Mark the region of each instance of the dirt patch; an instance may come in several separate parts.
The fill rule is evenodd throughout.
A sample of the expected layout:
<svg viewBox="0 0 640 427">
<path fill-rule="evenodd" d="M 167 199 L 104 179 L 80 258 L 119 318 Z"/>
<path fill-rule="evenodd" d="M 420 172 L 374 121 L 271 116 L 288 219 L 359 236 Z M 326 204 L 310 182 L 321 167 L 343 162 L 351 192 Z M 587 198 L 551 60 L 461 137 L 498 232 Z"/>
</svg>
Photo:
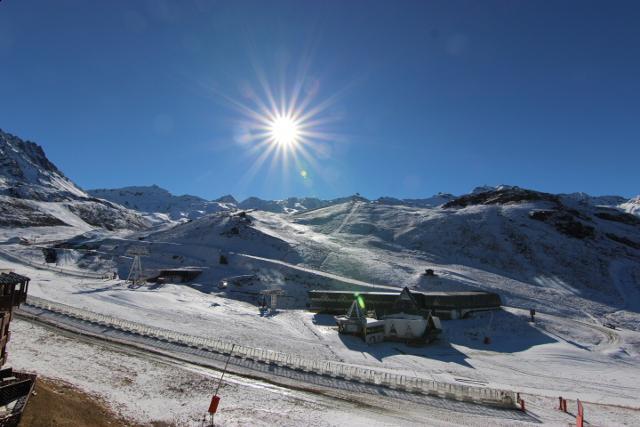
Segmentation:
<svg viewBox="0 0 640 427">
<path fill-rule="evenodd" d="M 128 420 L 117 414 L 103 401 L 99 398 L 82 391 L 70 384 L 65 382 L 39 377 L 36 382 L 35 393 L 30 399 L 18 427 L 143 427 L 144 425 Z M 172 426 L 172 424 L 150 422 L 147 426 Z"/>
</svg>

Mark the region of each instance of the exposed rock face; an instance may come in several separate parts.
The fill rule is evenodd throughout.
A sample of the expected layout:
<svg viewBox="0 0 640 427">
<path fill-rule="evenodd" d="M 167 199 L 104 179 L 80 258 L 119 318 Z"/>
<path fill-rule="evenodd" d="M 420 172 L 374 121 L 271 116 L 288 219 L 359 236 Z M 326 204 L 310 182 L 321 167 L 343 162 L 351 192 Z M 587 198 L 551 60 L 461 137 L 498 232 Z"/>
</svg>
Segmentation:
<svg viewBox="0 0 640 427">
<path fill-rule="evenodd" d="M 0 194 L 23 199 L 46 201 L 61 201 L 87 197 L 87 194 L 78 187 L 70 180 L 52 163 L 48 159 L 40 146 L 30 141 L 24 141 L 17 137 L 0 130 Z"/>
<path fill-rule="evenodd" d="M 215 202 L 229 204 L 233 205 L 237 205 L 239 203 L 238 202 L 233 196 L 229 194 L 221 197 L 215 200 Z"/>
<path fill-rule="evenodd" d="M 24 201 L 6 196 L 0 196 L 0 227 L 19 227 L 42 226 L 62 226 L 69 225 L 60 219 L 45 212 L 40 211 L 35 207 Z"/>
<path fill-rule="evenodd" d="M 69 225 L 69 217 L 79 217 L 91 226 L 113 229 L 140 229 L 149 226 L 148 222 L 136 212 L 103 200 L 92 198 L 69 179 L 48 159 L 40 146 L 32 142 L 23 140 L 0 130 L 0 195 L 2 196 L 0 226 L 13 227 Z"/>
<path fill-rule="evenodd" d="M 559 199 L 557 195 L 530 190 L 523 189 L 518 187 L 507 187 L 472 193 L 455 199 L 443 205 L 444 208 L 463 208 L 472 205 L 484 205 L 503 204 L 518 203 L 536 201 L 548 201 L 559 205 Z"/>
</svg>

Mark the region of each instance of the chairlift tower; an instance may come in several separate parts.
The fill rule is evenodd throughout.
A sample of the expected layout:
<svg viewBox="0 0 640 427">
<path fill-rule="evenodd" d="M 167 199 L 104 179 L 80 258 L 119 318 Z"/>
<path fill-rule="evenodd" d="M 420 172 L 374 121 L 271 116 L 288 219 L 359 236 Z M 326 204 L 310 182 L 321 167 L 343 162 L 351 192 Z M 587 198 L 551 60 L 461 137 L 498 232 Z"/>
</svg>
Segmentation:
<svg viewBox="0 0 640 427">
<path fill-rule="evenodd" d="M 144 282 L 141 260 L 141 257 L 149 255 L 147 248 L 141 247 L 133 247 L 128 249 L 126 253 L 130 256 L 133 256 L 133 262 L 129 273 L 127 278 L 127 282 L 130 282 L 134 285 L 138 285 Z"/>
</svg>

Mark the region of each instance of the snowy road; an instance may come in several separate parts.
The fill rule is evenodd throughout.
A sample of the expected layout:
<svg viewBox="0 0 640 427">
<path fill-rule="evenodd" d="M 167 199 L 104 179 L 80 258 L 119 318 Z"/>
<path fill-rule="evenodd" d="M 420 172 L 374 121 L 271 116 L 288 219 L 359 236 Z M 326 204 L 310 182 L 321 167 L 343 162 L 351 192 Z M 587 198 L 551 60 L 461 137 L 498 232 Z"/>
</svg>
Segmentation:
<svg viewBox="0 0 640 427">
<path fill-rule="evenodd" d="M 35 371 L 42 375 L 69 381 L 88 391 L 102 396 L 122 414 L 143 421 L 161 419 L 191 426 L 197 425 L 220 376 L 219 366 L 181 348 L 173 348 L 165 342 L 164 348 L 150 348 L 117 341 L 117 337 L 129 339 L 126 333 L 114 334 L 108 339 L 72 329 L 80 324 L 54 325 L 41 319 L 17 320 L 13 324 L 14 336 L 10 350 L 12 364 L 15 368 Z M 430 426 L 484 426 L 545 425 L 566 426 L 574 423 L 575 401 L 569 401 L 569 415 L 555 410 L 556 398 L 525 395 L 528 411 L 523 413 L 440 399 L 428 399 L 388 389 L 372 394 L 354 386 L 344 388 L 320 387 L 316 384 L 302 382 L 302 387 L 241 374 L 226 374 L 222 389 L 222 406 L 218 421 L 225 425 L 300 425 L 335 426 L 347 424 L 357 426 L 424 425 L 427 419 Z M 589 424 L 594 425 L 632 425 L 638 411 L 586 403 Z M 45 348 L 41 344 L 43 339 L 49 344 Z"/>
<path fill-rule="evenodd" d="M 404 396 L 403 399 L 419 402 L 440 402 L 442 397 L 467 402 L 481 402 L 486 405 L 504 406 L 503 396 L 511 393 L 486 389 L 486 393 L 478 394 L 485 389 L 463 387 L 450 384 L 435 384 L 436 388 L 431 388 L 417 392 L 416 386 L 407 378 L 380 373 L 370 378 L 371 370 L 364 370 L 361 375 L 356 373 L 357 368 L 339 365 L 326 371 L 323 366 L 329 367 L 330 362 L 319 361 L 317 368 L 311 365 L 299 365 L 286 354 L 272 354 L 273 360 L 266 358 L 267 354 L 261 356 L 249 349 L 238 345 L 230 360 L 232 368 L 253 376 L 265 376 L 272 381 L 280 381 L 280 377 L 285 378 L 290 386 L 305 387 L 312 385 L 367 393 L 376 395 L 394 393 Z M 24 317 L 58 327 L 69 329 L 75 332 L 164 353 L 168 352 L 183 358 L 186 353 L 191 361 L 195 357 L 208 366 L 218 366 L 227 359 L 228 348 L 223 342 L 219 351 L 197 338 L 191 341 L 185 341 L 188 337 L 169 331 L 158 330 L 156 333 L 143 326 L 143 330 L 135 331 L 138 326 L 125 322 L 121 325 L 115 324 L 116 319 L 109 320 L 99 316 L 92 320 L 88 320 L 89 312 L 80 312 L 73 314 L 43 308 L 40 302 L 35 305 L 26 305 L 18 312 Z M 514 404 L 515 396 L 511 395 L 510 405 Z M 490 397 L 492 392 L 497 397 Z"/>
<path fill-rule="evenodd" d="M 451 413 L 446 417 L 470 415 L 478 417 L 487 417 L 500 426 L 503 422 L 536 422 L 536 417 L 516 410 L 509 410 L 450 400 L 370 385 L 292 370 L 285 367 L 262 364 L 251 360 L 233 358 L 228 370 L 236 374 L 228 380 L 255 387 L 276 390 L 280 393 L 312 393 L 336 399 L 367 404 L 372 399 L 385 398 L 385 405 L 389 406 L 388 398 L 405 404 L 409 403 L 430 412 Z M 57 332 L 85 341 L 98 342 L 106 347 L 115 346 L 128 353 L 154 360 L 161 360 L 179 367 L 197 371 L 222 368 L 226 360 L 226 356 L 134 334 L 74 319 L 55 313 L 26 306 L 17 313 L 19 318 L 49 328 L 54 328 Z"/>
</svg>

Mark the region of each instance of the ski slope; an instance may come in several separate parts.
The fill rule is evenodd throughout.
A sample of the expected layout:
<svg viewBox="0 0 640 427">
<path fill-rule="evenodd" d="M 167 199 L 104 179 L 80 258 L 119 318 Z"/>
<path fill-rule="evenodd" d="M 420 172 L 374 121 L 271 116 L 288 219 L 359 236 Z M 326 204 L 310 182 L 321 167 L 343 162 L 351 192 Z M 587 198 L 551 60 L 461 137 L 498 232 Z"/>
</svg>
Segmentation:
<svg viewBox="0 0 640 427">
<path fill-rule="evenodd" d="M 567 421 L 549 409 L 558 396 L 583 400 L 604 425 L 628 424 L 629 414 L 637 414 L 640 391 L 640 338 L 636 252 L 606 234 L 637 239 L 635 226 L 595 216 L 599 208 L 586 207 L 580 215 L 589 216 L 597 230 L 594 238 L 581 239 L 561 234 L 552 223 L 531 219 L 529 213 L 554 207 L 548 201 L 493 205 L 471 205 L 457 208 L 427 207 L 350 201 L 292 215 L 255 211 L 242 216 L 227 212 L 216 213 L 188 223 L 133 232 L 93 230 L 72 238 L 57 268 L 41 268 L 41 247 L 6 242 L 0 253 L 0 268 L 11 268 L 32 278 L 29 294 L 77 308 L 167 330 L 310 359 L 327 360 L 366 369 L 451 384 L 469 385 L 517 391 L 526 395 L 536 416 L 516 422 L 566 425 Z M 357 338 L 337 334 L 332 317 L 304 311 L 305 293 L 312 288 L 343 289 L 398 289 L 404 286 L 422 290 L 488 290 L 500 293 L 506 309 L 493 313 L 479 313 L 468 319 L 443 322 L 443 340 L 419 349 L 395 342 L 368 346 Z M 162 267 L 201 266 L 204 272 L 192 283 L 131 287 L 119 280 L 104 280 L 89 276 L 116 269 L 124 277 L 132 260 L 125 255 L 130 248 L 143 245 L 150 253 L 142 262 L 149 274 Z M 255 305 L 260 290 L 284 288 L 283 309 L 275 316 L 261 316 Z M 219 290 L 217 284 L 222 278 L 249 274 L 261 277 L 256 283 Z M 450 413 L 442 418 L 453 424 L 468 424 L 467 417 Z M 42 240 L 54 240 L 61 235 L 52 228 Z M 536 323 L 527 322 L 530 307 L 538 312 Z M 434 268 L 437 278 L 426 278 L 424 268 Z M 219 256 L 224 254 L 230 263 L 219 264 Z M 484 344 L 484 336 L 491 337 L 491 344 Z M 493 424 L 514 422 L 497 419 Z M 616 330 L 605 326 L 615 322 Z"/>
</svg>

